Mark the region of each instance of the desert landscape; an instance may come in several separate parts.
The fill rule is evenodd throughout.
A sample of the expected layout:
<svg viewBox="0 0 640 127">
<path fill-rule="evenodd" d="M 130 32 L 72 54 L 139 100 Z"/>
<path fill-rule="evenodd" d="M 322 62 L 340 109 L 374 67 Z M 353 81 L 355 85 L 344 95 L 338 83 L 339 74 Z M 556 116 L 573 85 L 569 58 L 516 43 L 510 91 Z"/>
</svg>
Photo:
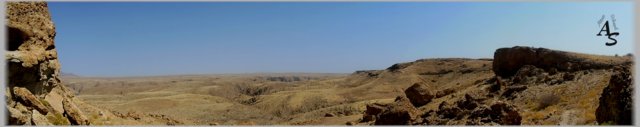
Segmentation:
<svg viewBox="0 0 640 127">
<path fill-rule="evenodd" d="M 83 103 L 78 105 L 89 117 L 93 124 L 166 124 L 209 125 L 403 125 L 574 125 L 595 125 L 599 117 L 610 118 L 617 115 L 598 115 L 596 110 L 604 103 L 599 98 L 603 97 L 605 87 L 618 84 L 612 77 L 621 76 L 628 79 L 623 80 L 622 84 L 630 85 L 630 74 L 631 56 L 598 56 L 550 50 L 541 48 L 515 47 L 499 49 L 495 59 L 436 58 L 396 64 L 382 70 L 357 71 L 351 74 L 247 74 L 225 75 L 200 75 L 106 78 L 63 76 L 62 79 Z M 122 123 L 114 118 L 137 120 L 142 123 Z M 619 97 L 624 93 L 619 93 L 611 96 Z M 495 116 L 490 114 L 498 112 Z"/>
<path fill-rule="evenodd" d="M 6 108 L 9 125 L 632 125 L 632 119 L 634 56 L 630 54 L 619 56 L 606 56 L 556 50 L 539 47 L 514 46 L 495 49 L 493 58 L 476 59 L 464 58 L 428 58 L 411 61 L 401 61 L 386 68 L 357 71 L 350 73 L 269 73 L 178 75 L 122 77 L 90 77 L 61 72 L 54 44 L 55 28 L 51 21 L 45 2 L 9 2 L 7 6 L 7 24 L 9 35 L 8 47 L 5 57 L 7 61 L 8 79 L 5 94 L 7 104 Z"/>
</svg>

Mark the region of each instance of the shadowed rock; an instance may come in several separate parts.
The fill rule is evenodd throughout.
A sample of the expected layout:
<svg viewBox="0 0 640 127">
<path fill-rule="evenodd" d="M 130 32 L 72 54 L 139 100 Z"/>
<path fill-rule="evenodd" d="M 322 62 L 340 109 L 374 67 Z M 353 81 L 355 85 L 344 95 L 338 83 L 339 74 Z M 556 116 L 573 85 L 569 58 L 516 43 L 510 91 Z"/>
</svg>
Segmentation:
<svg viewBox="0 0 640 127">
<path fill-rule="evenodd" d="M 408 99 L 402 96 L 398 96 L 395 101 L 394 103 L 388 105 L 383 112 L 379 115 L 377 120 L 375 121 L 375 125 L 409 125 L 417 118 L 418 112 L 411 104 Z"/>
<path fill-rule="evenodd" d="M 633 93 L 633 82 L 631 73 L 628 67 L 616 67 L 607 87 L 603 91 L 601 96 L 599 99 L 599 106 L 596 110 L 596 116 L 598 123 L 602 124 L 604 123 L 616 125 L 631 125 L 633 118 L 633 101 L 632 97 Z"/>
<path fill-rule="evenodd" d="M 518 109 L 513 105 L 498 101 L 491 105 L 491 117 L 497 122 L 502 125 L 520 125 L 521 123 L 522 118 L 520 114 L 518 113 Z"/>
<path fill-rule="evenodd" d="M 9 117 L 8 122 L 9 125 L 48 125 L 55 122 L 50 121 L 45 116 L 51 113 L 59 113 L 61 110 L 62 98 L 68 99 L 74 96 L 65 88 L 60 79 L 60 65 L 54 41 L 56 35 L 55 26 L 52 22 L 47 3 L 43 2 L 21 1 L 23 2 L 7 2 L 6 9 L 6 29 L 8 33 L 7 47 L 5 53 L 5 58 L 7 66 L 7 77 L 8 81 L 5 87 L 6 88 L 7 108 Z M 52 92 L 54 90 L 59 92 Z"/>
<path fill-rule="evenodd" d="M 587 69 L 601 69 L 610 68 L 616 65 L 631 64 L 631 60 L 622 60 L 609 56 L 605 56 L 589 55 L 562 51 L 552 50 L 544 48 L 537 48 L 516 46 L 511 48 L 501 48 L 496 50 L 494 54 L 493 70 L 496 75 L 504 77 L 512 77 L 523 65 L 531 65 L 548 71 L 557 69 L 557 71 L 573 71 Z"/>
<path fill-rule="evenodd" d="M 20 87 L 15 87 L 13 88 L 14 92 L 14 96 L 20 100 L 24 105 L 28 107 L 32 107 L 46 115 L 49 111 L 49 109 L 36 97 L 28 90 L 24 88 Z"/>
<path fill-rule="evenodd" d="M 413 106 L 418 107 L 425 105 L 431 101 L 434 97 L 433 93 L 429 90 L 429 86 L 427 84 L 423 83 L 415 83 L 415 84 L 405 90 L 406 97 L 408 98 Z"/>
<path fill-rule="evenodd" d="M 20 110 L 20 108 L 16 108 L 9 107 L 5 108 L 7 109 L 9 123 L 7 124 L 14 125 L 31 125 L 31 115 L 29 115 L 30 112 L 25 109 L 27 108 L 23 108 L 23 110 Z"/>
<path fill-rule="evenodd" d="M 382 113 L 385 109 L 387 107 L 385 107 L 386 105 L 375 103 L 371 104 L 366 105 L 366 110 L 364 114 L 363 113 L 363 118 L 362 122 L 376 121 L 375 120 L 377 119 L 378 115 Z"/>
<path fill-rule="evenodd" d="M 64 113 L 71 123 L 71 124 L 78 125 L 88 125 L 90 124 L 88 120 L 77 107 L 77 106 L 68 99 L 64 99 L 63 102 Z"/>
</svg>

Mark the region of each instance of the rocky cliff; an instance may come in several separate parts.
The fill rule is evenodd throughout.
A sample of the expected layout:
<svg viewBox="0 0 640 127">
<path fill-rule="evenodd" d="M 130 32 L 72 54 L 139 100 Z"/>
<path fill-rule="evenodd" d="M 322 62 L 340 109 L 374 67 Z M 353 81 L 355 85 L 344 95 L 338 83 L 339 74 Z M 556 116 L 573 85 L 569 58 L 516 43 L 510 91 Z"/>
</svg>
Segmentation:
<svg viewBox="0 0 640 127">
<path fill-rule="evenodd" d="M 511 48 L 501 48 L 496 50 L 494 57 L 493 69 L 496 75 L 504 77 L 508 77 L 513 75 L 522 67 L 526 65 L 530 65 L 549 71 L 576 71 L 590 69 L 600 69 L 611 68 L 618 65 L 629 64 L 629 61 L 620 60 L 614 57 L 605 57 L 578 53 L 574 53 L 543 48 L 537 48 L 516 46 Z"/>
<path fill-rule="evenodd" d="M 7 2 L 7 11 L 5 19 L 7 21 L 8 43 L 5 53 L 5 59 L 7 60 L 8 80 L 5 93 L 6 101 L 7 120 L 9 125 L 67 125 L 72 124 L 89 125 L 88 121 L 80 110 L 75 106 L 73 94 L 62 84 L 59 78 L 60 74 L 60 67 L 54 42 L 56 33 L 54 24 L 51 20 L 46 2 Z"/>
</svg>

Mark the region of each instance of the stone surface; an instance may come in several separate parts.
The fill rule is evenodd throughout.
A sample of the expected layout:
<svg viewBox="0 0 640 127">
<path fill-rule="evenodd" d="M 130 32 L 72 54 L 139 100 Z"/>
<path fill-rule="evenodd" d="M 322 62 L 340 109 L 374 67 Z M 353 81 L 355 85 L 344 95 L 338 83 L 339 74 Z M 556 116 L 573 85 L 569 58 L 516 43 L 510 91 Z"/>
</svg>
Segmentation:
<svg viewBox="0 0 640 127">
<path fill-rule="evenodd" d="M 26 88 L 38 97 L 42 97 L 52 89 L 60 84 L 60 80 L 58 76 L 60 66 L 57 57 L 57 53 L 54 44 L 55 32 L 55 28 L 48 11 L 47 3 L 43 2 L 7 2 L 7 25 L 9 36 L 5 57 L 8 63 L 8 87 L 18 86 Z"/>
<path fill-rule="evenodd" d="M 41 112 L 45 114 L 49 112 L 49 110 L 47 106 L 46 106 L 36 97 L 28 90 L 24 88 L 20 87 L 15 87 L 13 88 L 15 97 L 23 104 L 28 107 L 32 107 Z"/>
<path fill-rule="evenodd" d="M 42 1 L 37 2 L 31 1 L 25 1 L 21 2 L 6 2 L 6 27 L 8 34 L 7 46 L 5 50 L 5 59 L 7 62 L 7 73 L 6 98 L 8 116 L 13 117 L 7 122 L 11 125 L 30 125 L 34 123 L 37 125 L 48 125 L 53 122 L 47 120 L 45 115 L 54 112 L 64 112 L 61 100 L 73 97 L 61 82 L 60 77 L 60 66 L 54 41 L 56 35 L 55 28 L 50 16 L 47 3 Z M 24 122 L 28 118 L 30 122 Z M 57 92 L 52 92 L 52 90 L 57 90 Z M 33 116 L 33 122 L 30 120 Z"/>
<path fill-rule="evenodd" d="M 631 72 L 628 67 L 616 67 L 607 87 L 603 91 L 601 96 L 599 99 L 599 106 L 596 110 L 596 116 L 598 123 L 602 124 L 623 125 L 632 125 L 633 117 L 633 82 Z"/>
<path fill-rule="evenodd" d="M 615 58 L 610 58 L 590 59 L 590 56 L 583 54 L 552 50 L 544 48 L 537 48 L 516 46 L 511 48 L 501 48 L 496 50 L 494 54 L 493 70 L 496 75 L 503 77 L 511 77 L 522 67 L 526 65 L 531 65 L 551 72 L 560 71 L 572 71 L 588 69 L 603 69 L 610 68 L 616 65 L 630 64 L 630 61 L 612 60 Z"/>
<path fill-rule="evenodd" d="M 363 118 L 362 122 L 364 122 L 375 121 L 379 114 L 383 112 L 385 110 L 386 106 L 386 105 L 375 103 L 371 104 L 366 105 L 366 110 L 364 114 L 363 113 Z"/>
<path fill-rule="evenodd" d="M 498 101 L 491 105 L 491 117 L 498 123 L 502 125 L 519 125 L 521 124 L 522 118 L 520 114 L 518 113 L 518 109 L 513 105 Z"/>
<path fill-rule="evenodd" d="M 32 115 L 32 119 L 33 123 L 37 126 L 43 126 L 52 125 L 44 115 L 42 114 L 37 110 L 33 110 L 32 113 L 33 113 Z"/>
<path fill-rule="evenodd" d="M 63 113 L 64 111 L 62 103 L 62 101 L 64 98 L 64 96 L 60 94 L 64 92 L 59 88 L 54 88 L 50 93 L 46 95 L 44 100 L 51 105 L 51 106 L 54 111 L 59 113 Z"/>
<path fill-rule="evenodd" d="M 405 90 L 405 94 L 406 96 L 415 107 L 419 107 L 425 105 L 431 101 L 434 97 L 434 95 L 429 88 L 429 87 L 427 84 L 423 83 L 415 83 L 410 87 Z"/>
<path fill-rule="evenodd" d="M 29 112 L 25 109 L 22 110 L 10 107 L 7 107 L 7 112 L 9 115 L 8 119 L 9 125 L 31 125 L 31 117 L 30 112 Z"/>
<path fill-rule="evenodd" d="M 69 120 L 73 125 L 88 125 L 90 124 L 88 120 L 73 102 L 69 99 L 64 99 L 63 102 L 64 114 Z"/>
<path fill-rule="evenodd" d="M 374 124 L 377 125 L 409 125 L 417 118 L 418 114 L 418 112 L 416 108 L 410 103 L 408 99 L 402 96 L 398 96 L 400 97 L 397 97 L 394 103 L 387 105 L 387 106 L 383 112 L 378 115 L 378 119 L 376 120 Z"/>
</svg>

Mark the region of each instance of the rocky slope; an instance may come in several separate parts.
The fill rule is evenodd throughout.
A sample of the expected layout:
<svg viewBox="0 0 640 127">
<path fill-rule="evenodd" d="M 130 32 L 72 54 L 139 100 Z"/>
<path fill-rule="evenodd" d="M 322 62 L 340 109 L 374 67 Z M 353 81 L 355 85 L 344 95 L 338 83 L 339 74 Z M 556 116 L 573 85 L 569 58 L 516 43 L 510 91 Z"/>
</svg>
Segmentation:
<svg viewBox="0 0 640 127">
<path fill-rule="evenodd" d="M 419 82 L 406 89 L 404 95 L 400 95 L 396 98 L 408 98 L 414 106 L 406 106 L 407 101 L 397 101 L 386 104 L 369 104 L 361 121 L 365 124 L 384 125 L 392 124 L 413 125 L 528 125 L 548 124 L 555 125 L 580 124 L 616 124 L 629 125 L 631 121 L 632 85 L 631 74 L 628 68 L 632 66 L 631 56 L 621 57 L 591 55 L 552 50 L 543 48 L 517 47 L 497 49 L 495 54 L 492 69 L 495 76 L 487 77 L 471 84 L 464 88 L 459 88 L 451 94 L 442 96 L 434 93 L 451 93 L 450 90 L 430 86 L 437 86 L 437 83 Z"/>
<path fill-rule="evenodd" d="M 64 78 L 81 99 L 94 106 L 80 105 L 84 109 L 89 109 L 90 114 L 110 113 L 115 114 L 128 114 L 126 120 L 144 121 L 136 124 L 238 125 L 254 124 L 261 125 L 283 124 L 288 125 L 469 125 L 582 125 L 605 124 L 627 124 L 632 100 L 629 93 L 632 93 L 631 73 L 623 70 L 631 70 L 633 56 L 606 56 L 575 53 L 539 48 L 523 47 L 497 49 L 494 59 L 437 58 L 395 64 L 384 70 L 357 71 L 349 75 L 300 75 L 296 74 L 232 75 L 209 75 L 106 78 L 72 77 Z M 96 117 L 89 120 L 95 123 L 110 125 L 132 125 L 132 123 L 115 120 L 104 122 L 105 118 Z M 279 77 L 290 77 L 296 75 L 309 78 L 299 81 Z M 146 116 L 163 116 L 163 119 L 143 118 Z M 540 59 L 536 61 L 522 62 L 523 58 L 530 60 Z M 551 59 L 564 62 L 552 62 L 543 59 Z M 269 77 L 278 77 L 277 80 L 269 80 Z M 555 54 L 553 55 L 530 55 L 532 54 Z M 499 62 L 501 66 L 493 65 Z"/>
<path fill-rule="evenodd" d="M 5 93 L 8 124 L 13 125 L 89 125 L 90 123 L 80 110 L 76 106 L 74 102 L 74 96 L 61 82 L 59 77 L 60 73 L 60 67 L 54 42 L 56 32 L 45 2 L 7 2 L 7 15 L 6 19 L 9 36 L 5 59 L 7 60 L 8 80 Z"/>
</svg>

